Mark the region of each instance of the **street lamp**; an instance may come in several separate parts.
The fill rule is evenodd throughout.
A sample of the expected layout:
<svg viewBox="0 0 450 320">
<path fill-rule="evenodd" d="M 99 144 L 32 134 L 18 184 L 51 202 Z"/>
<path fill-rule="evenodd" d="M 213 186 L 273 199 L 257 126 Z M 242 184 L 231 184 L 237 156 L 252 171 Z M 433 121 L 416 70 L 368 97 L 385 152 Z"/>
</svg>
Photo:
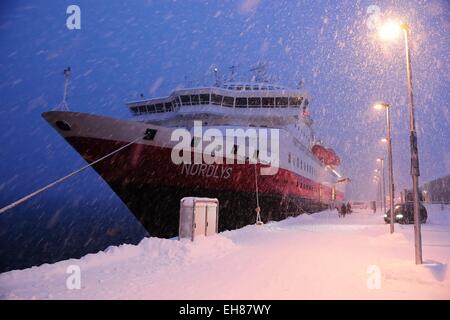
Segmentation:
<svg viewBox="0 0 450 320">
<path fill-rule="evenodd" d="M 384 158 L 377 158 L 376 161 L 380 163 L 381 163 L 381 169 L 382 185 L 383 203 L 382 203 L 384 211 L 384 214 L 386 214 L 386 204 L 385 185 L 385 177 L 384 162 Z M 393 223 L 391 223 L 391 228 L 393 231 Z M 379 173 L 379 170 L 378 171 Z"/>
<path fill-rule="evenodd" d="M 376 202 L 379 200 L 380 204 L 379 208 L 382 210 L 382 190 L 381 181 L 379 173 L 379 170 L 376 169 L 374 170 L 375 174 L 373 177 L 373 182 L 377 184 L 377 194 L 378 194 Z"/>
<path fill-rule="evenodd" d="M 374 105 L 374 109 L 380 110 L 384 108 L 386 111 L 386 124 L 387 138 L 385 138 L 388 144 L 388 155 L 389 183 L 390 205 L 390 233 L 394 233 L 394 200 L 395 196 L 394 185 L 393 162 L 392 150 L 391 127 L 391 106 L 387 103 L 383 102 L 379 102 Z M 384 167 L 384 159 L 382 164 Z"/>
<path fill-rule="evenodd" d="M 384 40 L 394 40 L 398 38 L 403 31 L 405 47 L 406 65 L 407 76 L 408 94 L 409 116 L 410 138 L 411 160 L 411 172 L 413 187 L 414 224 L 415 246 L 415 264 L 422 264 L 422 252 L 421 229 L 419 213 L 419 175 L 420 177 L 417 137 L 415 126 L 415 121 L 413 97 L 411 61 L 411 55 L 408 40 L 408 35 L 410 31 L 408 24 L 392 20 L 388 20 L 379 30 L 380 37 Z"/>
</svg>

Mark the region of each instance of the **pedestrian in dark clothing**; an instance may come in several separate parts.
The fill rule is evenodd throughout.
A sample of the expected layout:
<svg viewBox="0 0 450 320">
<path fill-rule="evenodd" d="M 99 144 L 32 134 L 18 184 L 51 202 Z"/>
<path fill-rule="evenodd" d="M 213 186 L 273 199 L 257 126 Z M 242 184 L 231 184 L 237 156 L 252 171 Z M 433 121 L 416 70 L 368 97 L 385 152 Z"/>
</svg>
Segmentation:
<svg viewBox="0 0 450 320">
<path fill-rule="evenodd" d="M 347 207 L 346 210 L 347 208 L 347 212 L 349 215 L 352 211 L 350 202 L 347 203 Z"/>
<path fill-rule="evenodd" d="M 347 208 L 344 202 L 341 206 L 341 213 L 344 218 L 347 212 Z"/>
</svg>

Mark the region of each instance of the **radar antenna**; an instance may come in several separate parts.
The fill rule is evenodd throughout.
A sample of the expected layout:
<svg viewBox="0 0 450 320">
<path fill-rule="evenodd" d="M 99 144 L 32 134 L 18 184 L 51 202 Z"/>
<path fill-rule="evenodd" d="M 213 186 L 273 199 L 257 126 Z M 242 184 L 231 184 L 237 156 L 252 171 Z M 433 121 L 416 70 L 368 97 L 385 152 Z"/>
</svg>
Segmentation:
<svg viewBox="0 0 450 320">
<path fill-rule="evenodd" d="M 67 101 L 68 92 L 70 81 L 71 71 L 71 67 L 69 66 L 63 71 L 64 79 L 64 87 L 63 98 L 59 105 L 55 108 L 55 110 L 62 111 L 69 111 L 69 107 Z"/>
</svg>

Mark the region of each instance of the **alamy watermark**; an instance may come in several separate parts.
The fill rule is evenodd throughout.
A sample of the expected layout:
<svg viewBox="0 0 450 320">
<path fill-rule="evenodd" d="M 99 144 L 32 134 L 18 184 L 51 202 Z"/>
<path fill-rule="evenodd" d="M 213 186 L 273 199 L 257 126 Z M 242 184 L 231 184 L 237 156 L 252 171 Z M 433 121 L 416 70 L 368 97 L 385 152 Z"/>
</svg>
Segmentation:
<svg viewBox="0 0 450 320">
<path fill-rule="evenodd" d="M 203 130 L 202 121 L 194 121 L 194 128 L 190 131 L 184 128 L 178 128 L 173 130 L 171 136 L 171 141 L 178 142 L 172 149 L 171 158 L 173 163 L 178 165 L 182 164 L 184 169 L 188 174 L 195 175 L 199 173 L 205 176 L 215 176 L 227 179 L 230 175 L 230 168 L 225 168 L 219 169 L 215 164 L 244 164 L 248 163 L 253 164 L 261 163 L 260 172 L 261 175 L 275 175 L 278 171 L 280 163 L 279 140 L 279 129 L 267 128 L 228 128 L 223 131 L 216 128 L 210 128 Z M 192 170 L 196 170 L 195 174 L 192 174 Z"/>
<path fill-rule="evenodd" d="M 66 10 L 66 13 L 70 15 L 66 18 L 66 25 L 67 29 L 72 30 L 80 30 L 81 28 L 81 10 L 79 6 L 77 5 L 69 5 Z"/>
<path fill-rule="evenodd" d="M 370 265 L 367 267 L 367 271 L 368 277 L 366 283 L 367 288 L 370 290 L 376 290 L 381 289 L 381 270 L 379 266 L 375 265 Z"/>
<path fill-rule="evenodd" d="M 67 277 L 66 282 L 66 288 L 69 290 L 76 290 L 81 289 L 81 268 L 77 265 L 69 265 L 66 270 L 66 274 L 71 274 Z"/>
</svg>

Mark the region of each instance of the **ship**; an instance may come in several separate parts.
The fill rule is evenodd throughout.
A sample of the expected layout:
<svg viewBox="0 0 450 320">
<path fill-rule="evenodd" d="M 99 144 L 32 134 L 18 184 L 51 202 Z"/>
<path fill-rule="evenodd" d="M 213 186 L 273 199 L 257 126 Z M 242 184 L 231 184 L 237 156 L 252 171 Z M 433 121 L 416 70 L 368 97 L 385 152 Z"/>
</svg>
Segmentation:
<svg viewBox="0 0 450 320">
<path fill-rule="evenodd" d="M 310 114 L 310 95 L 300 87 L 291 88 L 254 78 L 248 81 L 216 81 L 211 85 L 176 89 L 168 96 L 157 98 L 141 98 L 125 103 L 131 117 L 122 119 L 81 112 L 74 112 L 67 109 L 44 112 L 42 116 L 97 172 L 140 222 L 151 236 L 169 238 L 177 236 L 179 227 L 180 200 L 185 197 L 200 197 L 215 198 L 219 200 L 219 231 L 236 229 L 255 223 L 259 218 L 262 223 L 282 220 L 288 217 L 320 211 L 344 199 L 346 180 L 339 171 L 340 159 L 335 152 L 316 137 L 313 120 Z M 234 140 L 224 146 L 222 150 L 214 150 L 215 162 L 195 155 L 205 151 L 205 143 L 199 143 L 204 133 L 212 129 L 225 137 L 229 130 L 243 134 L 256 131 L 256 136 L 248 136 L 243 146 Z M 277 140 L 269 146 L 266 155 L 277 149 L 276 166 L 261 156 L 258 147 L 245 153 L 245 146 L 268 131 L 276 134 Z M 180 151 L 180 141 L 173 138 L 176 131 L 192 135 L 192 141 Z M 192 151 L 192 161 L 174 161 L 174 154 L 183 156 L 183 152 Z M 263 169 L 276 167 L 270 172 L 262 175 Z"/>
</svg>

